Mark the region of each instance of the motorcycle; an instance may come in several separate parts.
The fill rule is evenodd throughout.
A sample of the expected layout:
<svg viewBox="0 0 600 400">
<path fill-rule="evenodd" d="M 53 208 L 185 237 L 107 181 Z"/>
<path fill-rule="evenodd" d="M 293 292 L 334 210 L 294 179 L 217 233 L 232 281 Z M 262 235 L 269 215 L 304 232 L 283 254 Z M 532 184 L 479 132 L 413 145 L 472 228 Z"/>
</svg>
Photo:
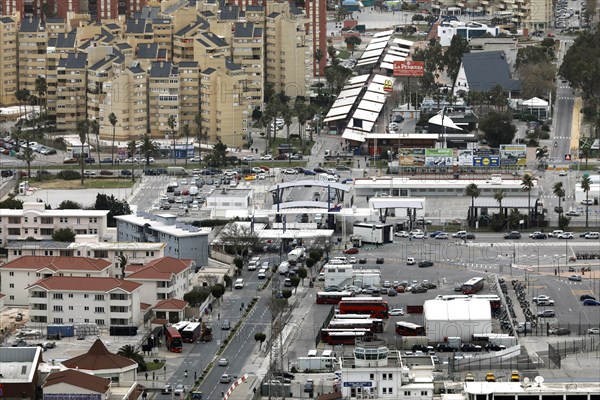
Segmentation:
<svg viewBox="0 0 600 400">
<path fill-rule="evenodd" d="M 576 269 L 573 267 L 569 267 L 568 270 L 570 272 L 576 272 Z"/>
</svg>

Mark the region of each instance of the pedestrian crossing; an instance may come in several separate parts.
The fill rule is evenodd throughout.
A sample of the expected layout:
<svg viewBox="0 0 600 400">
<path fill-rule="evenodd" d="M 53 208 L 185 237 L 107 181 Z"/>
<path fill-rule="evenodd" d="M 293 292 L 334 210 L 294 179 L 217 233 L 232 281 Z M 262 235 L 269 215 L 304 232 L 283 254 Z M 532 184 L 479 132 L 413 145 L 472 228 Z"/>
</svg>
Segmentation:
<svg viewBox="0 0 600 400">
<path fill-rule="evenodd" d="M 575 99 L 575 97 L 574 96 L 571 96 L 567 97 L 557 97 L 557 100 L 570 100 L 574 101 Z"/>
<path fill-rule="evenodd" d="M 533 243 L 522 243 L 507 241 L 509 242 L 496 242 L 492 243 L 478 242 L 467 242 L 465 246 L 472 247 L 483 248 L 492 246 L 497 247 L 507 247 L 512 248 L 515 246 L 522 247 L 520 246 L 535 247 L 556 247 L 557 245 L 561 245 L 566 241 L 569 247 L 590 247 L 599 248 L 599 243 L 595 240 L 580 241 L 568 240 L 564 240 L 556 241 L 551 239 L 548 241 L 540 241 Z"/>
<path fill-rule="evenodd" d="M 555 135 L 554 140 L 570 140 L 571 138 L 571 136 L 556 136 Z"/>
<path fill-rule="evenodd" d="M 541 195 L 540 198 L 545 199 L 557 199 L 557 196 L 553 195 Z M 575 198 L 575 196 L 573 195 L 569 195 L 562 197 L 567 200 L 574 200 Z"/>
</svg>

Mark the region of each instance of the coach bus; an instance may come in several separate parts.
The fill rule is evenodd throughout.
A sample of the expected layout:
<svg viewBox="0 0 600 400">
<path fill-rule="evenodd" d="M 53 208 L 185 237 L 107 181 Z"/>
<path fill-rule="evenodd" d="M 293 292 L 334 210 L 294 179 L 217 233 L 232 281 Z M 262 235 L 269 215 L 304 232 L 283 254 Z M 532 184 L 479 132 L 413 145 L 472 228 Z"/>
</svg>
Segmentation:
<svg viewBox="0 0 600 400">
<path fill-rule="evenodd" d="M 484 286 L 484 278 L 480 277 L 476 277 L 471 279 L 463 284 L 462 288 L 463 292 L 465 295 L 478 293 L 478 292 L 482 290 Z"/>
<path fill-rule="evenodd" d="M 342 291 L 344 292 L 318 292 L 316 302 L 318 304 L 338 304 L 342 298 L 347 297 L 352 297 L 352 292 L 348 292 Z"/>
<path fill-rule="evenodd" d="M 321 329 L 321 341 L 331 345 L 340 345 L 338 344 L 354 345 L 357 338 L 368 340 L 373 338 L 373 333 L 368 329 L 363 329 L 359 328 L 353 329 L 327 329 Z"/>
<path fill-rule="evenodd" d="M 199 322 L 192 322 L 187 325 L 183 330 L 181 334 L 183 339 L 183 342 L 190 343 L 194 343 L 199 337 L 201 332 L 202 326 L 203 325 Z"/>
<path fill-rule="evenodd" d="M 495 295 L 474 295 L 470 298 L 475 299 L 485 300 L 489 301 L 491 309 L 496 310 L 500 308 L 501 306 L 501 301 L 499 296 Z"/>
<path fill-rule="evenodd" d="M 344 297 L 339 304 L 339 314 L 365 314 L 369 315 L 373 318 L 388 318 L 389 307 L 387 301 L 384 301 L 382 297 Z"/>
<path fill-rule="evenodd" d="M 416 324 L 404 321 L 400 321 L 396 323 L 395 330 L 396 334 L 404 336 L 425 336 L 425 330 L 423 326 Z"/>
<path fill-rule="evenodd" d="M 368 329 L 372 332 L 377 333 L 383 333 L 383 323 L 382 319 L 375 319 L 369 318 L 367 319 L 344 319 L 340 320 L 338 319 L 334 319 L 329 323 L 328 328 L 335 329 L 350 329 L 359 328 Z"/>
<path fill-rule="evenodd" d="M 171 352 L 180 353 L 182 352 L 182 339 L 181 335 L 178 330 L 173 327 L 167 327 L 165 334 L 165 341 L 167 349 Z"/>
<path fill-rule="evenodd" d="M 174 328 L 181 334 L 185 328 L 190 322 L 188 321 L 181 321 L 171 325 Z"/>
</svg>

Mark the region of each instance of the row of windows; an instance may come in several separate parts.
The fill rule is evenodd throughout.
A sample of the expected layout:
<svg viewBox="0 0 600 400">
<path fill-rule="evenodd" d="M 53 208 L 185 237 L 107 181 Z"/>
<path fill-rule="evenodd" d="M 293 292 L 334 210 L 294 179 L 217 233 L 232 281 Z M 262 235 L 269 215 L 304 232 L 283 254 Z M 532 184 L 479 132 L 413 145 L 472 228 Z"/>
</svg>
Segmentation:
<svg viewBox="0 0 600 400">
<path fill-rule="evenodd" d="M 95 319 L 94 322 L 96 324 L 99 326 L 104 326 L 105 324 L 105 320 L 103 319 Z M 54 324 L 63 324 L 64 322 L 63 318 L 54 318 L 53 321 Z M 68 321 L 70 323 L 74 323 L 74 319 L 73 318 L 69 318 Z M 90 320 L 86 318 L 85 320 L 84 318 L 84 323 L 90 323 Z"/>
<path fill-rule="evenodd" d="M 103 301 L 105 300 L 105 296 L 102 294 L 98 294 L 94 295 L 94 300 L 97 301 Z M 53 293 L 53 299 L 58 300 L 63 300 L 63 293 Z M 75 296 L 71 293 L 69 293 L 68 296 L 69 298 L 73 298 Z M 84 294 L 84 298 L 89 298 L 89 294 Z"/>
</svg>

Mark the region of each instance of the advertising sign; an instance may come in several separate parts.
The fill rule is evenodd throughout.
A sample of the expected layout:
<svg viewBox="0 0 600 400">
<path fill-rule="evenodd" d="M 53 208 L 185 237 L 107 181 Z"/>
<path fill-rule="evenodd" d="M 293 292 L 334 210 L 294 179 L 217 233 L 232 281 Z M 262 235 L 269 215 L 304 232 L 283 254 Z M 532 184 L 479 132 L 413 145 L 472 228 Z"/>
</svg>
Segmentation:
<svg viewBox="0 0 600 400">
<path fill-rule="evenodd" d="M 385 80 L 383 86 L 383 91 L 386 92 L 392 92 L 393 90 L 393 83 L 392 81 L 388 79 L 389 80 Z"/>
<path fill-rule="evenodd" d="M 458 151 L 458 164 L 462 166 L 473 166 L 473 150 L 469 149 L 461 149 L 459 150 Z"/>
<path fill-rule="evenodd" d="M 527 154 L 526 145 L 500 145 L 500 165 L 526 165 L 526 156 Z"/>
<path fill-rule="evenodd" d="M 453 149 L 425 149 L 425 166 L 449 166 L 453 165 Z"/>
<path fill-rule="evenodd" d="M 412 77 L 420 77 L 424 75 L 424 61 L 394 61 L 393 76 Z"/>
<path fill-rule="evenodd" d="M 473 166 L 484 167 L 496 167 L 500 166 L 500 158 L 497 156 L 474 156 L 473 159 Z"/>
<path fill-rule="evenodd" d="M 421 148 L 404 148 L 399 150 L 399 164 L 403 166 L 425 166 L 425 149 Z"/>
</svg>

